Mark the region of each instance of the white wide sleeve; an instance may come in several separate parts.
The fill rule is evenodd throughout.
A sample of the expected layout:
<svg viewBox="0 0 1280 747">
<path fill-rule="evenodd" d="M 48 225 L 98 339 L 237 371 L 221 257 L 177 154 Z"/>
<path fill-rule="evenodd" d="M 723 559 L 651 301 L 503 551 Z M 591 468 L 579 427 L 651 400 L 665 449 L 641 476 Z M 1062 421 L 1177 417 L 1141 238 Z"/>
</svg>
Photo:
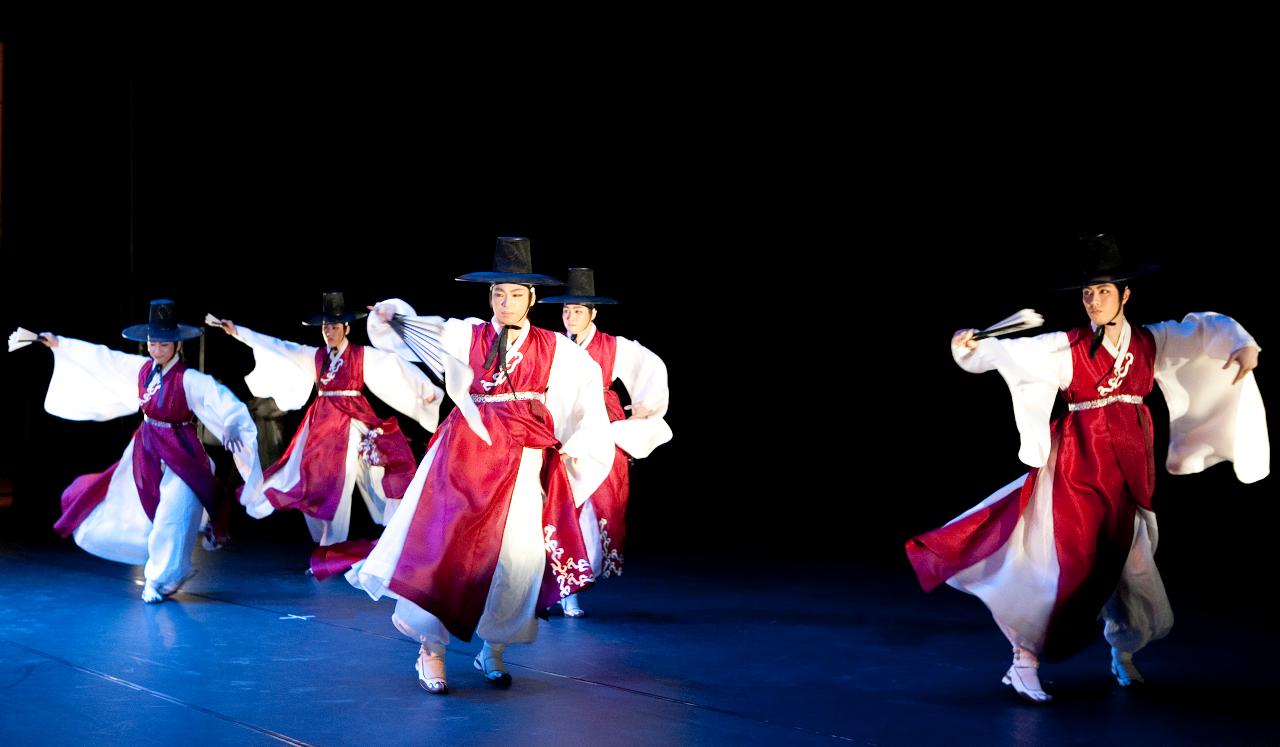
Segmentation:
<svg viewBox="0 0 1280 747">
<path fill-rule="evenodd" d="M 376 396 L 398 411 L 412 418 L 428 431 L 434 432 L 439 423 L 439 408 L 445 392 L 435 386 L 423 371 L 394 354 L 366 346 L 364 358 L 364 382 Z M 423 401 L 427 396 L 432 397 L 430 404 Z"/>
<path fill-rule="evenodd" d="M 255 496 L 261 491 L 262 477 L 258 454 L 256 427 L 247 408 L 229 389 L 206 374 L 188 368 L 183 377 L 184 389 L 188 404 L 197 418 L 219 442 L 223 441 L 228 432 L 234 430 L 242 443 L 242 448 L 232 453 L 237 469 L 245 482 L 243 496 Z"/>
<path fill-rule="evenodd" d="M 406 318 L 409 334 L 413 335 L 413 347 L 389 324 L 372 313 L 368 315 L 366 325 L 369 338 L 376 348 L 396 355 L 409 362 L 422 362 L 443 378 L 446 391 L 473 431 L 487 444 L 491 444 L 491 439 L 470 396 L 473 374 L 469 364 L 471 328 L 481 321 L 474 319 L 460 320 L 418 315 L 412 307 L 401 299 L 388 299 L 377 304 L 389 303 L 395 307 L 396 313 Z M 422 350 L 422 356 L 415 352 L 414 347 Z"/>
<path fill-rule="evenodd" d="M 281 411 L 297 410 L 304 406 L 310 397 L 315 381 L 316 372 L 315 355 L 318 348 L 285 341 L 237 325 L 237 339 L 251 347 L 254 353 L 255 369 L 245 377 L 245 382 L 256 397 L 272 397 Z"/>
<path fill-rule="evenodd" d="M 555 435 L 560 442 L 576 504 L 582 506 L 606 478 L 612 466 L 615 455 L 601 384 L 603 376 L 599 366 L 589 355 L 563 335 L 555 335 L 557 342 L 546 394 L 546 405 L 553 418 Z"/>
<path fill-rule="evenodd" d="M 646 418 L 630 418 L 612 422 L 610 426 L 615 443 L 634 458 L 645 458 L 658 446 L 672 440 L 672 431 L 664 419 L 669 403 L 667 367 L 659 357 L 640 344 L 622 337 L 616 337 L 616 350 L 613 374 L 624 385 L 633 405 L 641 404 L 654 413 Z"/>
<path fill-rule="evenodd" d="M 1171 474 L 1192 474 L 1223 461 L 1232 461 L 1236 477 L 1243 483 L 1257 482 L 1269 474 L 1269 441 L 1263 402 L 1252 371 L 1236 384 L 1231 384 L 1237 372 L 1235 365 L 1223 370 L 1223 364 L 1233 351 L 1257 344 L 1243 327 L 1227 316 L 1211 312 L 1187 314 L 1181 322 L 1168 321 L 1147 326 L 1156 340 L 1155 378 L 1165 397 L 1170 417 L 1170 442 L 1166 467 Z"/>
<path fill-rule="evenodd" d="M 1067 335 L 1061 331 L 1031 337 L 1012 339 L 989 338 L 978 341 L 976 350 L 952 346 L 952 354 L 957 364 L 966 371 L 977 373 L 993 370 L 998 371 L 1009 387 L 1016 426 L 1020 435 L 1019 459 L 1030 467 L 1042 467 L 1047 460 L 1050 448 L 1050 415 L 1058 392 L 1070 385 L 1072 374 L 1071 357 Z"/>
<path fill-rule="evenodd" d="M 138 391 L 138 378 L 141 368 L 149 359 L 144 356 L 126 354 L 106 347 L 70 338 L 58 337 L 59 345 L 53 348 L 54 368 L 45 400 L 45 408 L 50 414 L 70 420 L 105 421 L 137 412 L 140 406 Z"/>
</svg>

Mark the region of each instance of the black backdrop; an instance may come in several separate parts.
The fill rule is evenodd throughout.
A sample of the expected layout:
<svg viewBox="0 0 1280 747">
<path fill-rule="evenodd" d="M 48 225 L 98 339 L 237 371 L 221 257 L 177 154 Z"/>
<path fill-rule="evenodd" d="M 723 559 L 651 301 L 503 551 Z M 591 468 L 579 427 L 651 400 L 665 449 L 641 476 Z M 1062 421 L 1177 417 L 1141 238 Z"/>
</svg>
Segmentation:
<svg viewBox="0 0 1280 747">
<path fill-rule="evenodd" d="M 61 37 L 5 40 L 0 322 L 128 347 L 118 330 L 145 319 L 147 299 L 170 296 L 191 324 L 210 311 L 289 339 L 315 343 L 319 334 L 300 325 L 327 289 L 342 289 L 353 304 L 399 295 L 430 314 L 485 315 L 484 287 L 451 280 L 462 272 L 487 269 L 496 235 L 531 236 L 535 270 L 561 276 L 568 265 L 594 266 L 599 290 L 624 302 L 602 312 L 601 328 L 638 340 L 665 358 L 671 373 L 673 441 L 634 469 L 631 540 L 634 554 L 807 563 L 858 562 L 902 566 L 901 541 L 946 520 L 1018 474 L 1017 440 L 1001 380 L 964 374 L 951 364 L 945 341 L 955 328 L 986 325 L 1021 307 L 1037 307 L 1057 329 L 1084 321 L 1074 297 L 1049 290 L 1074 235 L 1103 229 L 1116 232 L 1124 249 L 1162 262 L 1161 276 L 1135 288 L 1129 317 L 1146 322 L 1207 308 L 1240 318 L 1268 351 L 1277 329 L 1267 265 L 1274 250 L 1276 187 L 1249 175 L 1274 171 L 1275 151 L 1261 136 L 1269 122 L 1221 98 L 1199 119 L 1185 102 L 1161 104 L 1158 96 L 1092 103 L 1050 94 L 1015 103 L 937 78 L 905 97 L 849 95 L 859 87 L 837 75 L 781 82 L 752 75 L 636 72 L 603 86 L 514 66 L 474 77 L 404 47 L 360 44 L 128 42 Z M 50 355 L 35 347 L 0 360 L 10 413 L 0 454 L 0 475 L 14 481 L 14 505 L 0 515 L 7 536 L 50 539 L 58 492 L 77 474 L 102 469 L 116 458 L 134 423 L 82 424 L 56 420 L 41 409 Z M 1241 487 L 1221 465 L 1200 476 L 1158 479 L 1163 565 L 1173 588 L 1252 589 L 1266 578 L 1269 528 L 1276 523 L 1273 480 Z M 243 397 L 248 350 L 217 332 L 206 339 L 206 368 Z M 278 516 L 258 526 L 241 516 L 243 533 L 298 539 L 302 521 Z M 1265 353 L 1258 378 L 1274 417 L 1276 385 Z M 534 321 L 556 329 L 559 307 L 542 307 Z"/>
</svg>

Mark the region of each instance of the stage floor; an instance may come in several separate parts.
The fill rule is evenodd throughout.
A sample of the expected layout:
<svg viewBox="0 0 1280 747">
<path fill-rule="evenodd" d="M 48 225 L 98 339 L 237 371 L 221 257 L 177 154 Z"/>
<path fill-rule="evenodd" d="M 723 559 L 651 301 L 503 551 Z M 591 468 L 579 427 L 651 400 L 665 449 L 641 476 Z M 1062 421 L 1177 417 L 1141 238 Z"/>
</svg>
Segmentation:
<svg viewBox="0 0 1280 747">
<path fill-rule="evenodd" d="M 1045 708 L 1022 703 L 999 681 L 1008 663 L 1008 648 L 978 601 L 948 589 L 923 595 L 907 568 L 743 564 L 725 561 L 632 558 L 626 574 L 582 595 L 588 618 L 542 620 L 535 644 L 510 647 L 506 657 L 515 685 L 505 692 L 490 688 L 470 663 L 480 641 L 451 643 L 448 655 L 450 695 L 432 697 L 418 688 L 413 667 L 418 647 L 391 626 L 392 601 L 373 602 L 338 578 L 321 583 L 303 574 L 310 546 L 251 541 L 195 557 L 201 572 L 170 600 L 155 606 L 139 601 L 141 569 L 95 559 L 70 544 L 0 546 L 0 745 L 116 744 L 141 745 L 307 744 L 318 745 L 475 744 L 559 745 L 852 744 L 868 745 L 1273 744 L 1280 738 L 1271 673 L 1277 662 L 1274 621 L 1258 618 L 1250 600 L 1174 601 L 1178 622 L 1169 638 L 1155 643 L 1137 659 L 1150 683 L 1140 691 L 1122 691 L 1108 675 L 1105 643 L 1041 671 L 1056 701 Z"/>
</svg>

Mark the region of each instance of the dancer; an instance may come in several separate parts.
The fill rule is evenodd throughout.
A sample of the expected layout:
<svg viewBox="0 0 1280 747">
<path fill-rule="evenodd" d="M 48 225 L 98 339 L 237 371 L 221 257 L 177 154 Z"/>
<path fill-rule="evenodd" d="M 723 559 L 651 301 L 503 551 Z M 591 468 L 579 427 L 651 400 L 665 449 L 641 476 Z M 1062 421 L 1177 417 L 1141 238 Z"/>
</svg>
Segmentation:
<svg viewBox="0 0 1280 747">
<path fill-rule="evenodd" d="M 194 420 L 198 419 L 231 453 L 248 490 L 257 490 L 261 481 L 255 427 L 246 407 L 224 386 L 181 362 L 182 341 L 200 336 L 200 328 L 178 323 L 173 301 L 162 299 L 150 302 L 149 322 L 124 328 L 124 338 L 147 343 L 148 357 L 128 354 L 74 339 L 43 332 L 39 340 L 54 351 L 54 368 L 44 406 L 50 414 L 72 420 L 108 420 L 143 410 L 143 419 L 118 462 L 101 473 L 79 476 L 61 495 L 63 514 L 54 527 L 63 536 L 72 535 L 79 547 L 106 559 L 145 567 L 142 600 L 154 604 L 175 593 L 192 574 L 192 554 L 203 514 L 207 516 L 205 548 L 214 549 L 226 540 L 231 497 L 215 477 L 210 460 L 198 438 Z"/>
<path fill-rule="evenodd" d="M 538 633 L 535 615 L 593 581 L 577 520 L 576 506 L 593 493 L 607 475 L 615 453 L 600 388 L 601 372 L 589 356 L 565 337 L 530 325 L 527 317 L 538 285 L 558 284 L 552 277 L 532 273 L 528 238 L 498 239 L 493 271 L 465 274 L 458 280 L 488 283 L 492 320 L 421 317 L 400 299 L 379 303 L 367 324 L 374 345 L 417 357 L 441 374 L 456 408 L 442 424 L 403 499 L 371 554 L 348 572 L 347 579 L 375 599 L 388 595 L 398 599 L 392 623 L 422 645 L 416 665 L 420 685 L 431 694 L 447 693 L 444 653 L 450 634 L 467 641 L 476 633 L 485 641 L 473 664 L 493 686 L 507 687 L 512 683 L 502 658 L 507 644 L 532 642 Z"/>
<path fill-rule="evenodd" d="M 1105 620 L 1104 636 L 1112 648 L 1111 671 L 1122 687 L 1143 681 L 1132 655 L 1170 630 L 1173 617 L 1154 558 L 1158 530 L 1151 500 L 1155 472 L 1150 415 L 1143 399 L 1158 382 L 1169 406 L 1171 438 L 1167 466 L 1171 474 L 1192 474 L 1220 461 L 1233 461 L 1237 478 L 1249 484 L 1269 474 L 1269 451 L 1262 402 L 1251 370 L 1256 367 L 1259 349 L 1251 336 L 1231 318 L 1213 313 L 1189 313 L 1182 321 L 1133 326 L 1126 317 L 1132 281 L 1146 272 L 1123 262 L 1114 239 L 1101 234 L 1086 243 L 1096 258 L 1078 284 L 1089 324 L 1072 330 L 1019 339 L 975 339 L 975 330 L 959 330 L 951 340 L 955 361 L 968 372 L 999 371 L 1010 387 L 1022 442 L 1019 457 L 1033 469 L 949 524 L 909 540 L 905 549 L 923 587 L 928 591 L 945 582 L 982 599 L 1013 647 L 1013 662 L 1002 680 L 1024 698 L 1040 704 L 1051 699 L 1038 680 L 1039 659 L 1068 657 L 1091 641 L 1100 612 Z M 1048 415 L 1058 390 L 1067 402 L 1067 413 L 1050 423 Z"/>
<path fill-rule="evenodd" d="M 671 440 L 672 432 L 664 420 L 669 400 L 666 366 L 659 357 L 640 344 L 626 338 L 605 333 L 596 326 L 599 305 L 617 304 L 616 300 L 595 294 L 593 269 L 569 268 L 567 294 L 539 299 L 539 303 L 563 303 L 562 319 L 568 338 L 586 351 L 601 368 L 604 395 L 611 426 L 611 436 L 617 447 L 609 477 L 580 508 L 580 527 L 587 546 L 593 574 L 598 579 L 622 574 L 625 549 L 625 513 L 630 490 L 629 477 L 630 464 L 635 459 L 647 457 L 653 449 Z M 561 599 L 565 616 L 577 618 L 585 615 L 576 593 Z M 618 379 L 626 388 L 632 404 L 622 407 L 617 393 L 610 386 Z M 632 411 L 628 419 L 625 410 Z"/>
<path fill-rule="evenodd" d="M 273 398 L 280 410 L 296 410 L 306 403 L 314 385 L 317 393 L 289 447 L 278 461 L 265 470 L 262 491 L 241 493 L 241 500 L 250 515 L 260 519 L 279 509 L 301 510 L 314 540 L 322 547 L 345 541 L 349 532 L 353 486 L 358 487 L 374 523 L 384 524 L 387 501 L 401 499 L 416 469 L 416 461 L 395 417 L 381 419 L 361 392 L 365 386 L 390 406 L 416 420 L 426 431 L 436 430 L 441 392 L 420 369 L 393 354 L 349 342 L 350 322 L 366 315 L 348 310 L 342 292 L 323 293 L 322 310 L 302 324 L 321 327 L 324 348 L 286 342 L 223 319 L 206 320 L 254 349 L 255 370 L 244 378 L 254 396 Z"/>
</svg>

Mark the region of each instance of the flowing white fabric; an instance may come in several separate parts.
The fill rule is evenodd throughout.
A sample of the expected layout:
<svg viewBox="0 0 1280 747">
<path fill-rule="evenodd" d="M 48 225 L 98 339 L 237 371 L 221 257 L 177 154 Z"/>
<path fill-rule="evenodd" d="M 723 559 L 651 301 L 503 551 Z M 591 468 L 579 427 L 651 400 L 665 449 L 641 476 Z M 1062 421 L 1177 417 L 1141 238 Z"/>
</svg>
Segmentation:
<svg viewBox="0 0 1280 747">
<path fill-rule="evenodd" d="M 314 388 L 316 379 L 315 358 L 317 347 L 298 344 L 261 334 L 238 324 L 235 338 L 253 349 L 255 369 L 243 378 L 254 397 L 270 397 L 274 399 L 277 407 L 283 411 L 297 410 L 305 406 Z"/>
<path fill-rule="evenodd" d="M 669 395 L 667 369 L 661 358 L 638 343 L 623 337 L 616 337 L 616 350 L 613 374 L 624 386 L 633 405 L 642 405 L 653 412 L 646 418 L 631 417 L 611 423 L 612 436 L 617 445 L 634 458 L 645 458 L 657 447 L 671 440 L 673 434 L 665 419 L 669 404 Z"/>
<path fill-rule="evenodd" d="M 1261 395 L 1252 371 L 1233 386 L 1237 367 L 1221 368 L 1230 354 L 1244 347 L 1257 346 L 1252 337 L 1230 317 L 1210 312 L 1187 314 L 1181 322 L 1168 321 L 1147 326 L 1155 338 L 1157 348 L 1156 379 L 1166 400 L 1170 416 L 1170 443 L 1166 465 L 1171 474 L 1192 474 L 1223 461 L 1232 462 L 1236 477 L 1243 483 L 1257 482 L 1269 474 L 1269 437 Z"/>
<path fill-rule="evenodd" d="M 953 587 L 979 597 L 987 606 L 996 622 L 1012 643 L 1038 654 L 1041 650 L 1057 594 L 1059 570 L 1053 524 L 1053 477 L 1055 460 L 1051 459 L 1041 470 L 1030 501 L 1005 544 L 989 557 L 958 573 L 946 582 Z M 1001 499 L 1022 490 L 1025 475 L 988 498 L 961 517 Z M 1049 454 L 1056 457 L 1056 438 Z"/>
</svg>

